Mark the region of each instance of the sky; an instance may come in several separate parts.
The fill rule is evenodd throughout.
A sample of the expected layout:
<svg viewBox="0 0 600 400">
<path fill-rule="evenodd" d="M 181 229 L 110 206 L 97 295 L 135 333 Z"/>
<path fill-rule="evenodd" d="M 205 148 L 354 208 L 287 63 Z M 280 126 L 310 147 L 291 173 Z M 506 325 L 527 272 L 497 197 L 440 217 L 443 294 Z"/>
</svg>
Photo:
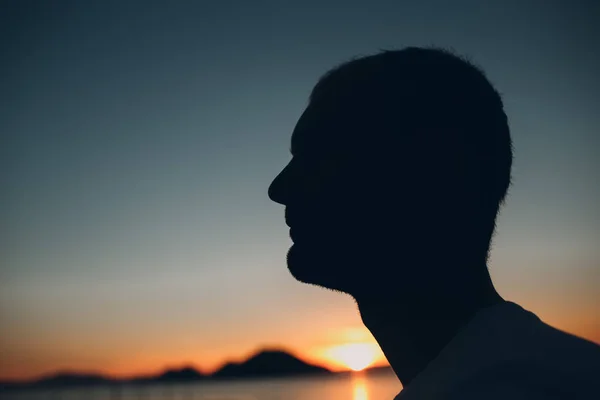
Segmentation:
<svg viewBox="0 0 600 400">
<path fill-rule="evenodd" d="M 0 379 L 24 379 L 59 370 L 97 371 L 118 376 L 155 372 L 169 366 L 191 365 L 209 372 L 227 360 L 237 360 L 264 346 L 284 347 L 306 360 L 339 369 L 331 347 L 353 342 L 374 344 L 351 297 L 296 282 L 287 271 L 285 256 L 291 243 L 284 220 L 284 208 L 267 198 L 268 185 L 290 159 L 290 136 L 317 79 L 328 69 L 352 57 L 407 46 L 436 46 L 452 48 L 480 65 L 503 96 L 515 147 L 513 186 L 499 220 L 489 267 L 500 295 L 532 311 L 552 325 L 600 343 L 600 184 L 600 112 L 600 57 L 596 41 L 600 5 L 591 1 L 348 1 L 97 1 L 3 1 L 0 11 L 0 190 Z"/>
</svg>

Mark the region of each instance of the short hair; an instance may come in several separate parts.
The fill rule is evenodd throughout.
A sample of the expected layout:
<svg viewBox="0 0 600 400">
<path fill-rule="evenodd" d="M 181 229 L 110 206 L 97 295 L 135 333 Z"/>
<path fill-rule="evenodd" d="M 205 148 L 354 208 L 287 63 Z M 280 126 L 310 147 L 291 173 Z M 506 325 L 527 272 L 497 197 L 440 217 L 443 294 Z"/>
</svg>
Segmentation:
<svg viewBox="0 0 600 400">
<path fill-rule="evenodd" d="M 408 47 L 400 50 L 385 50 L 380 53 L 350 60 L 336 67 L 325 74 L 314 87 L 310 96 L 310 103 L 326 103 L 342 110 L 347 119 L 361 119 L 371 129 L 388 131 L 392 136 L 403 136 L 406 131 L 417 130 L 426 136 L 428 143 L 439 143 L 438 150 L 455 159 L 456 153 L 460 153 L 469 175 L 469 190 L 475 191 L 482 200 L 477 219 L 482 219 L 479 237 L 484 236 L 485 257 L 488 256 L 490 244 L 496 225 L 496 217 L 510 187 L 513 150 L 508 121 L 500 94 L 489 81 L 482 70 L 466 59 L 444 49 Z M 352 125 L 355 129 L 362 125 L 353 120 Z"/>
</svg>

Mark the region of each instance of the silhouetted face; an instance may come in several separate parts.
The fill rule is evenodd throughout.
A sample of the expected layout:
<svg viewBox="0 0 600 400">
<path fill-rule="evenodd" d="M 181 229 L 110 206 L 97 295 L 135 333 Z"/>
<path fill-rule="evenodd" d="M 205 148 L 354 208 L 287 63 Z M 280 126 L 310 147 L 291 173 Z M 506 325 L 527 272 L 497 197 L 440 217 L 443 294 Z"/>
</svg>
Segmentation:
<svg viewBox="0 0 600 400">
<path fill-rule="evenodd" d="M 416 200 L 425 207 L 426 199 L 420 199 L 410 186 L 409 179 L 399 176 L 397 158 L 402 158 L 403 149 L 392 151 L 397 157 L 393 159 L 380 151 L 381 143 L 373 132 L 350 133 L 354 128 L 362 129 L 347 123 L 348 115 L 328 109 L 309 105 L 298 122 L 292 136 L 291 144 L 292 160 L 273 181 L 269 189 L 269 195 L 272 200 L 285 205 L 286 222 L 289 226 L 293 244 L 288 253 L 287 260 L 289 270 L 297 280 L 354 294 L 358 288 L 375 289 L 394 279 L 409 278 L 399 265 L 398 254 L 405 261 L 410 257 L 420 232 L 414 221 L 425 222 L 411 204 Z"/>
<path fill-rule="evenodd" d="M 437 291 L 451 281 L 464 281 L 483 271 L 499 203 L 509 182 L 512 156 L 509 130 L 500 97 L 481 72 L 464 62 L 439 51 L 409 49 L 405 52 L 389 53 L 359 60 L 336 69 L 333 75 L 328 75 L 314 88 L 311 102 L 297 123 L 291 139 L 292 160 L 274 180 L 269 189 L 269 198 L 285 206 L 286 220 L 291 229 L 293 244 L 288 254 L 288 268 L 298 280 L 348 292 L 356 297 L 388 293 L 407 292 L 407 300 Z"/>
</svg>

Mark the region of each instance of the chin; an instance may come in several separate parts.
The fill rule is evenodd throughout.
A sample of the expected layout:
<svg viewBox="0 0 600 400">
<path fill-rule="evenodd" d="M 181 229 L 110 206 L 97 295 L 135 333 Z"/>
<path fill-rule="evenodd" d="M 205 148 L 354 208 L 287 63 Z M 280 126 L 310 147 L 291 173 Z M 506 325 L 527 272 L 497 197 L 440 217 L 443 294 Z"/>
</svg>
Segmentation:
<svg viewBox="0 0 600 400">
<path fill-rule="evenodd" d="M 347 293 L 351 292 L 350 288 L 353 286 L 350 281 L 352 277 L 348 273 L 348 263 L 344 261 L 343 254 L 336 253 L 329 249 L 328 251 L 318 250 L 314 248 L 308 248 L 294 244 L 289 250 L 287 254 L 287 263 L 288 269 L 294 278 L 303 283 L 309 284 Z"/>
</svg>

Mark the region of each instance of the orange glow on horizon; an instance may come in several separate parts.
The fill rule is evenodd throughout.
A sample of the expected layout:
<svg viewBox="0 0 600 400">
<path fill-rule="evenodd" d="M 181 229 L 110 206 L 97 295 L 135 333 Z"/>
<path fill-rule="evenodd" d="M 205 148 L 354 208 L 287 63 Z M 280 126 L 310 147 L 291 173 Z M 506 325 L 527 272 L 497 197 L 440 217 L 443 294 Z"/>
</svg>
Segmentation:
<svg viewBox="0 0 600 400">
<path fill-rule="evenodd" d="M 389 365 L 378 344 L 364 327 L 349 327 L 341 324 L 340 329 L 332 329 L 316 335 L 313 331 L 296 331 L 297 336 L 288 336 L 285 345 L 266 346 L 253 337 L 245 337 L 245 341 L 224 340 L 220 346 L 204 347 L 198 346 L 194 340 L 187 342 L 181 340 L 169 342 L 177 345 L 160 347 L 161 341 L 151 342 L 138 341 L 133 343 L 141 347 L 135 348 L 115 346 L 107 351 L 104 347 L 96 348 L 87 345 L 87 338 L 81 338 L 80 342 L 73 340 L 69 342 L 69 346 L 59 346 L 60 342 L 49 342 L 37 348 L 25 358 L 21 353 L 5 351 L 8 357 L 0 359 L 0 380 L 24 380 L 33 379 L 63 371 L 96 373 L 119 378 L 158 374 L 169 368 L 193 367 L 204 373 L 212 373 L 228 361 L 241 362 L 256 352 L 266 348 L 275 347 L 288 352 L 304 361 L 336 371 L 361 370 L 372 367 Z M 552 325 L 600 344 L 600 325 L 586 314 L 571 314 L 569 318 L 547 312 L 547 320 Z M 17 349 L 27 349 L 28 342 L 16 340 L 8 344 L 16 345 Z M 151 351 L 140 351 L 144 348 L 151 348 Z"/>
</svg>

